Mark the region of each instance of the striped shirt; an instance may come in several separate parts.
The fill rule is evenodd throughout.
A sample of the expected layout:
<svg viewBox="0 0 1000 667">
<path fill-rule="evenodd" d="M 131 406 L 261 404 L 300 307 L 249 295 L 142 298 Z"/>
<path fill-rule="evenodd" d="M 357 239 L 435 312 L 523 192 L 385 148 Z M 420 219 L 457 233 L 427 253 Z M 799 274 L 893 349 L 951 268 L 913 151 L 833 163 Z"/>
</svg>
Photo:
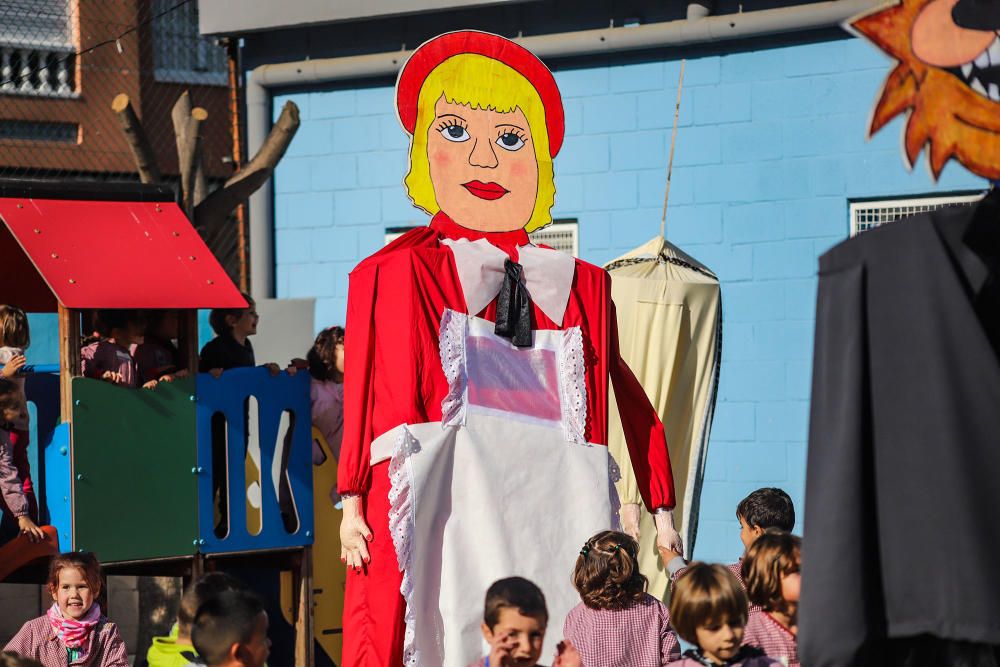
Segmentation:
<svg viewBox="0 0 1000 667">
<path fill-rule="evenodd" d="M 650 595 L 645 594 L 641 600 L 622 610 L 591 609 L 582 603 L 569 612 L 564 625 L 564 638 L 570 641 L 577 649 L 585 667 L 663 667 L 680 658 L 679 641 L 671 625 L 668 609 L 663 603 Z"/>
</svg>

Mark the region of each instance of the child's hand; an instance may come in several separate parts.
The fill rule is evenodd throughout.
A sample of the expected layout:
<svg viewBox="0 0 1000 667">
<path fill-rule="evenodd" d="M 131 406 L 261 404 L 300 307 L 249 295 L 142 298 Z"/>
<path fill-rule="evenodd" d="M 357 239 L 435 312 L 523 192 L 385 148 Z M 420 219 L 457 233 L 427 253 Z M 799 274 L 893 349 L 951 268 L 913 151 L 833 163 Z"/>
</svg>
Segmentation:
<svg viewBox="0 0 1000 667">
<path fill-rule="evenodd" d="M 298 369 L 297 367 L 293 365 L 289 365 L 285 369 L 289 376 L 293 376 L 297 373 Z"/>
<path fill-rule="evenodd" d="M 31 542 L 35 543 L 43 541 L 46 539 L 46 535 L 34 522 L 29 516 L 25 515 L 18 518 L 18 523 L 21 534 L 26 535 Z"/>
<path fill-rule="evenodd" d="M 275 363 L 274 362 L 263 364 L 268 370 L 272 376 L 277 376 L 281 371 L 280 367 Z"/>
<path fill-rule="evenodd" d="M 299 369 L 308 369 L 309 365 L 307 360 L 300 358 L 293 358 L 290 362 L 289 366 L 293 366 Z"/>
<path fill-rule="evenodd" d="M 494 637 L 494 643 L 491 648 L 489 656 L 489 663 L 491 667 L 495 665 L 498 667 L 511 667 L 514 663 L 511 653 L 515 645 L 515 640 L 510 633 Z"/>
<path fill-rule="evenodd" d="M 120 373 L 108 370 L 103 373 L 101 377 L 102 380 L 116 384 L 124 384 L 124 376 Z"/>
<path fill-rule="evenodd" d="M 577 650 L 569 640 L 564 640 L 557 645 L 557 655 L 552 667 L 584 667 L 580 656 Z"/>
<path fill-rule="evenodd" d="M 9 378 L 15 376 L 18 372 L 26 363 L 26 357 L 22 354 L 18 354 L 13 357 L 5 364 L 0 372 L 4 378 Z"/>
<path fill-rule="evenodd" d="M 158 381 L 156 380 L 151 380 L 142 385 L 143 390 L 144 389 L 153 389 L 158 385 Z"/>
<path fill-rule="evenodd" d="M 210 375 L 211 375 L 216 379 L 220 378 L 223 372 L 223 368 L 213 368 L 208 371 Z"/>
<path fill-rule="evenodd" d="M 187 369 L 181 369 L 173 374 L 174 379 L 175 378 L 181 378 L 186 377 L 190 374 L 189 373 Z"/>
<path fill-rule="evenodd" d="M 158 378 L 159 383 L 160 382 L 168 382 L 168 383 L 173 381 L 175 377 L 175 375 L 171 374 L 165 374 Z"/>
</svg>

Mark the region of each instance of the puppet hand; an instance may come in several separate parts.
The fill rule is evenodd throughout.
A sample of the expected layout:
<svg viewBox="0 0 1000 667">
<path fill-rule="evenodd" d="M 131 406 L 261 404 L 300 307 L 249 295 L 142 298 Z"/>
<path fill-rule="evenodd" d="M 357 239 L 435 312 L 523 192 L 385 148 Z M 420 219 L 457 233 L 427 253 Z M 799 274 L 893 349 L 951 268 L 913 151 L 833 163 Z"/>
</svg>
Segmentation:
<svg viewBox="0 0 1000 667">
<path fill-rule="evenodd" d="M 342 520 L 340 530 L 342 549 L 341 559 L 350 567 L 360 568 L 370 561 L 370 557 L 367 545 L 372 539 L 372 532 L 362 516 L 360 495 L 343 498 L 344 514 Z"/>
<path fill-rule="evenodd" d="M 627 503 L 622 505 L 620 512 L 622 526 L 622 530 L 637 541 L 640 539 L 640 529 L 641 507 L 639 504 L 631 503 Z"/>
<path fill-rule="evenodd" d="M 683 554 L 683 543 L 679 534 L 674 527 L 673 521 L 672 512 L 667 510 L 657 512 L 654 516 L 657 532 L 657 548 L 662 558 L 666 559 L 672 552 Z M 665 565 L 668 561 L 664 560 Z"/>
</svg>

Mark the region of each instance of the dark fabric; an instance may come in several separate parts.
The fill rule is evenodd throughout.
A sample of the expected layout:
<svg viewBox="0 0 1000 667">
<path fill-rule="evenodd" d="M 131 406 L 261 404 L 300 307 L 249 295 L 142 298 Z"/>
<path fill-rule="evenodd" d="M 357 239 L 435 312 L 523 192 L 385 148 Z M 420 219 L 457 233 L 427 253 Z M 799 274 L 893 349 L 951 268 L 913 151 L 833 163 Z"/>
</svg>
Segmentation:
<svg viewBox="0 0 1000 667">
<path fill-rule="evenodd" d="M 1000 0 L 959 0 L 952 9 L 952 18 L 956 25 L 970 30 L 992 31 L 1000 28 Z"/>
<path fill-rule="evenodd" d="M 241 345 L 229 334 L 218 336 L 205 344 L 201 351 L 199 358 L 199 372 L 207 372 L 212 369 L 219 368 L 226 370 L 243 367 L 252 367 L 256 365 L 253 348 L 249 338 Z"/>
<path fill-rule="evenodd" d="M 1000 196 L 995 191 L 975 207 L 956 207 L 914 217 L 866 233 L 837 246 L 821 257 L 817 313 L 806 494 L 805 532 L 798 642 L 802 663 L 814 667 L 884 664 L 892 649 L 887 639 L 928 634 L 951 640 L 1000 644 L 1000 569 L 994 565 L 1000 546 L 1000 526 L 993 516 L 1000 470 L 1000 372 L 997 319 L 996 260 L 1000 243 Z"/>
<path fill-rule="evenodd" d="M 522 279 L 523 271 L 521 264 L 505 258 L 505 276 L 497 300 L 497 311 L 495 327 L 496 335 L 510 339 L 516 347 L 528 347 L 532 346 L 531 301 Z"/>
</svg>

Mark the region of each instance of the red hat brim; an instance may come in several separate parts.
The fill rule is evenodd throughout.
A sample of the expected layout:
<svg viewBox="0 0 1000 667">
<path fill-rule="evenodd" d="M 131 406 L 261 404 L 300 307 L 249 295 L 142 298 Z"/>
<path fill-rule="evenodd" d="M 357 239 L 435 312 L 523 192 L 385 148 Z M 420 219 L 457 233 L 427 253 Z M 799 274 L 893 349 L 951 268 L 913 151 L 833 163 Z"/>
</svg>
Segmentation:
<svg viewBox="0 0 1000 667">
<path fill-rule="evenodd" d="M 504 63 L 525 77 L 538 93 L 544 108 L 550 155 L 554 158 L 558 154 L 564 137 L 565 121 L 561 96 L 553 76 L 546 66 L 533 54 L 523 47 L 499 35 L 477 31 L 457 31 L 443 34 L 424 43 L 414 51 L 400 72 L 396 87 L 397 112 L 403 127 L 412 135 L 415 130 L 419 92 L 428 75 L 440 64 L 452 56 L 466 53 L 482 55 Z"/>
</svg>

